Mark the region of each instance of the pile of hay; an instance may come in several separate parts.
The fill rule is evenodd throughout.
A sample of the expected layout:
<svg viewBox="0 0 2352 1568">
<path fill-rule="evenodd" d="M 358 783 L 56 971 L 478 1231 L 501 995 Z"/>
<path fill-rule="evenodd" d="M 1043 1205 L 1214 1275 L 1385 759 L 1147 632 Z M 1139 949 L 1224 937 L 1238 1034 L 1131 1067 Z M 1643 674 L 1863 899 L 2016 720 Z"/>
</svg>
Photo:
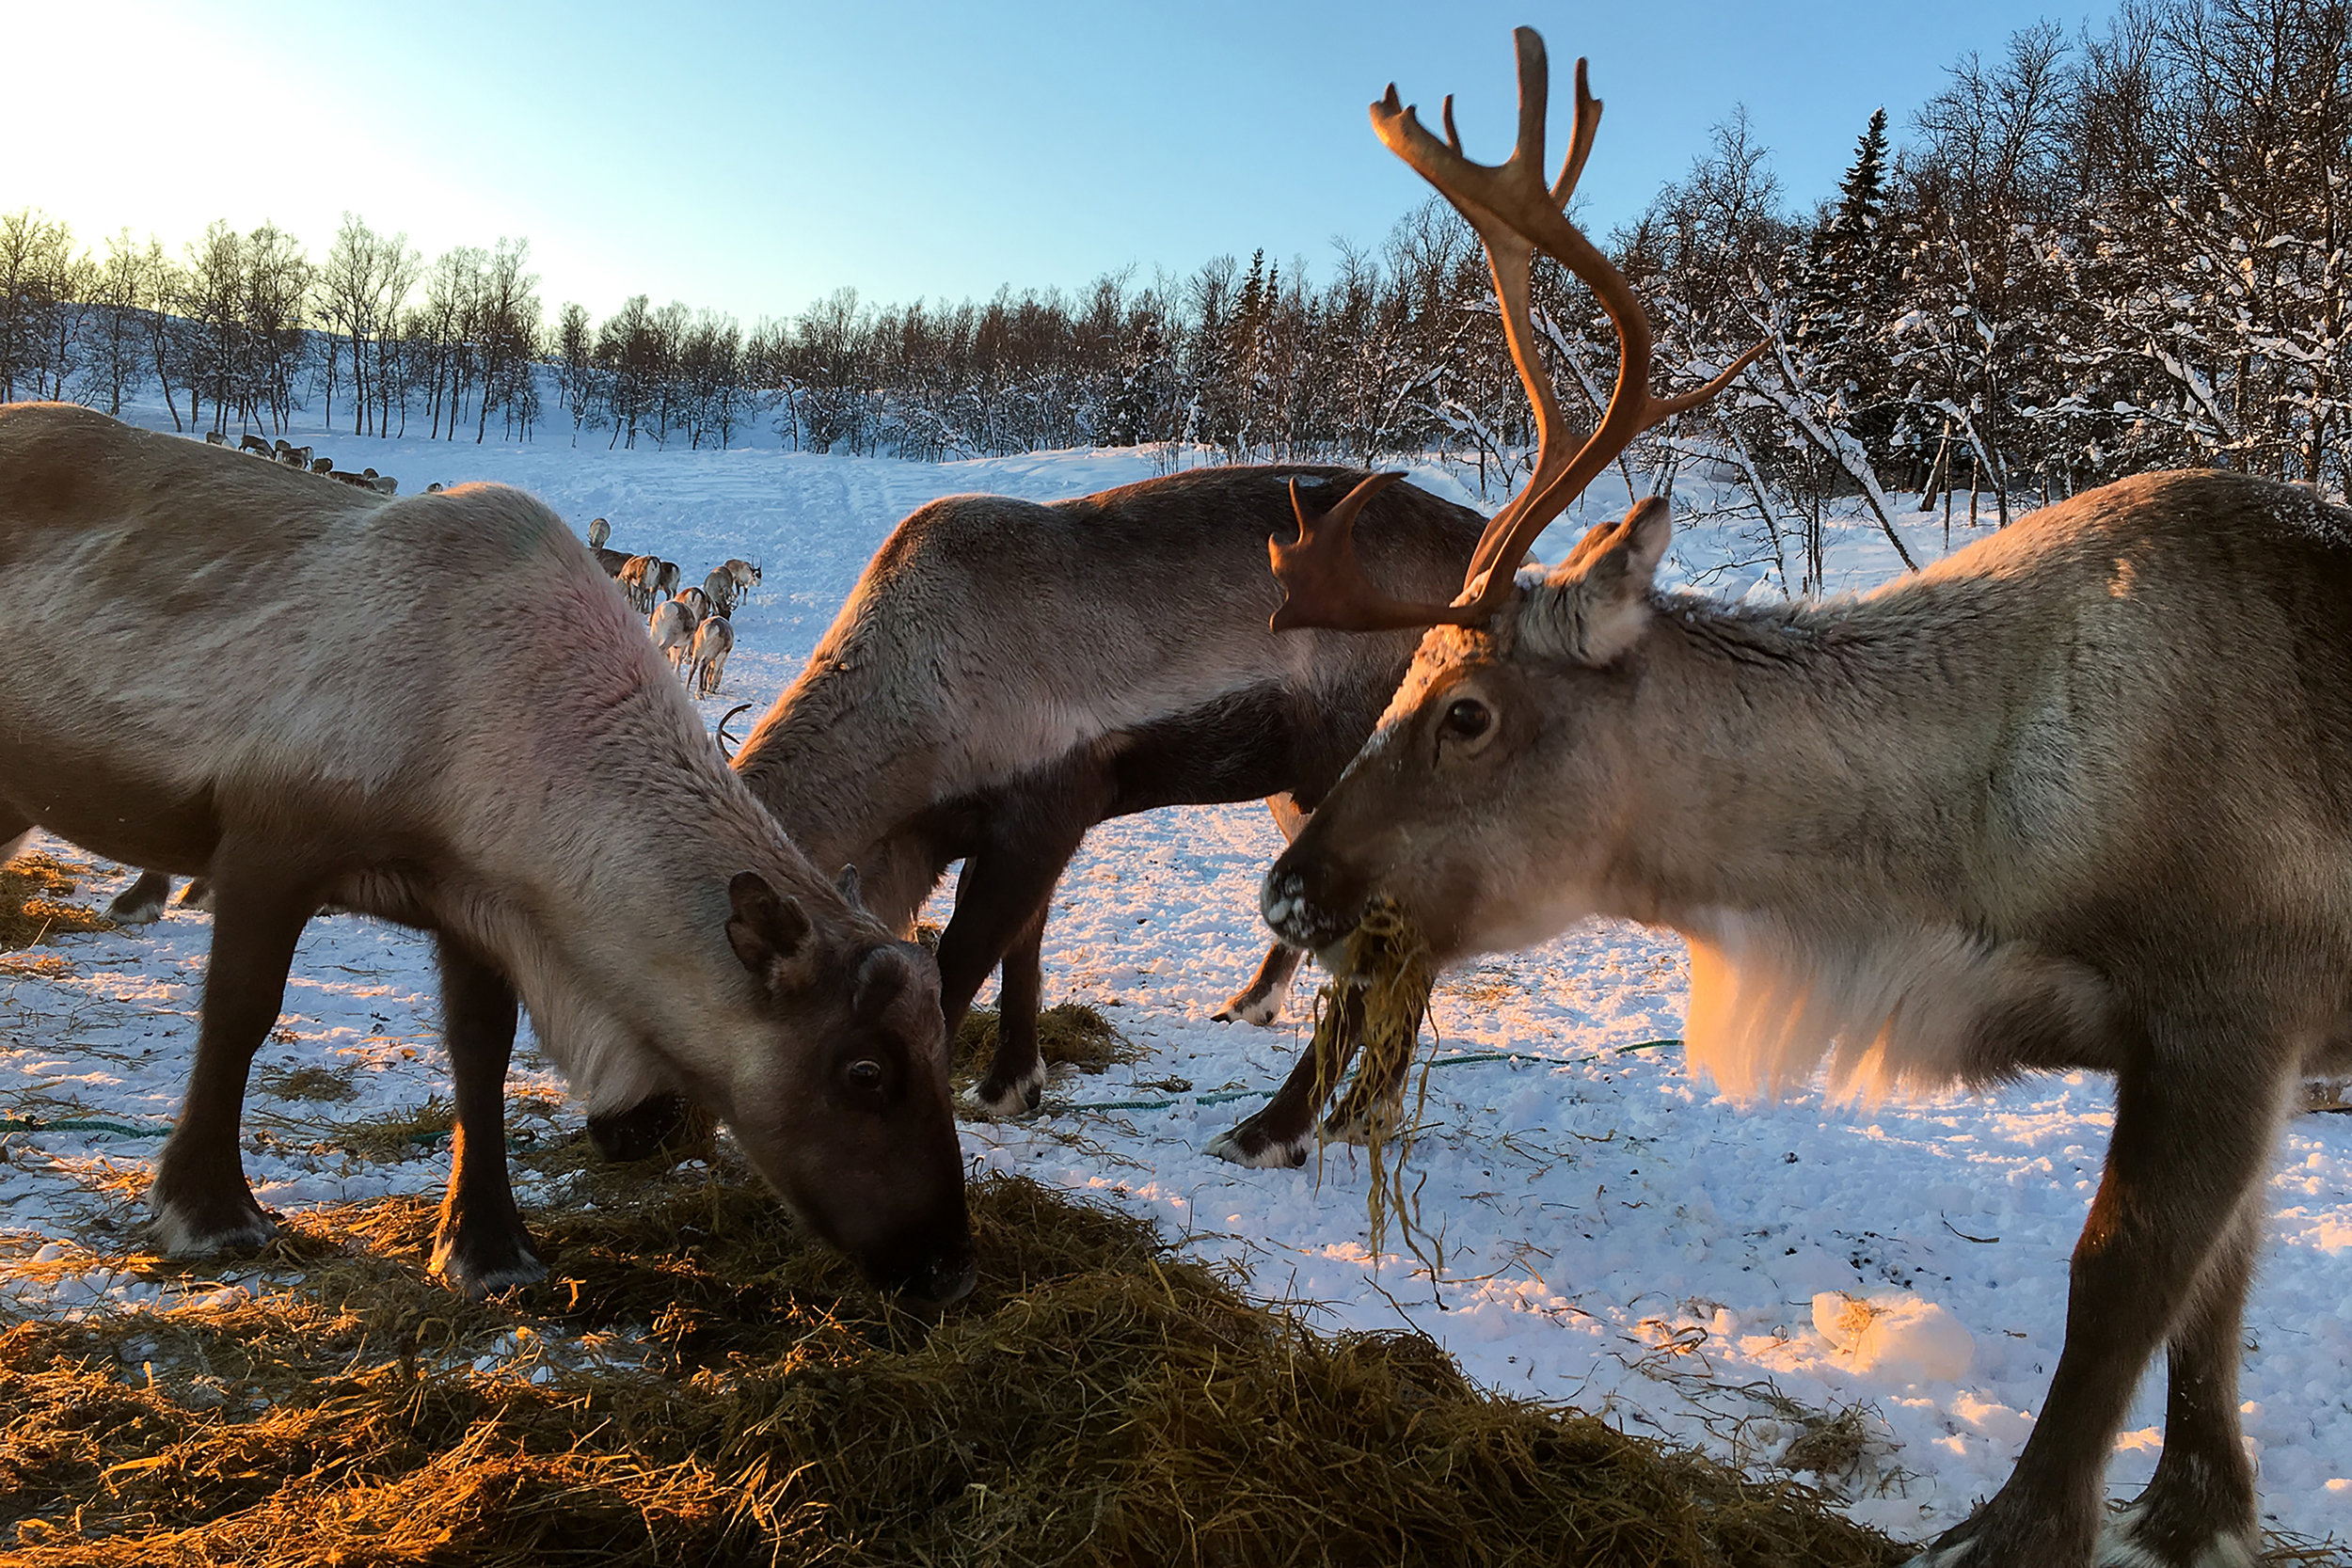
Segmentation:
<svg viewBox="0 0 2352 1568">
<path fill-rule="evenodd" d="M 1042 1008 L 1038 1017 L 1038 1053 L 1049 1069 L 1063 1066 L 1083 1073 L 1097 1074 L 1115 1064 L 1141 1060 L 1148 1053 L 1125 1037 L 1100 1009 L 1089 1004 L 1064 1003 Z M 975 1007 L 968 1011 L 958 1029 L 951 1067 L 951 1084 L 961 1093 L 983 1076 L 995 1050 L 1000 1023 L 998 1010 Z"/>
<path fill-rule="evenodd" d="M 760 1563 L 998 1564 L 1391 1562 L 1842 1568 L 1893 1563 L 1901 1550 L 1833 1514 L 1794 1483 L 1761 1483 L 1615 1432 L 1591 1418 L 1480 1392 L 1430 1340 L 1404 1335 L 1322 1336 L 1245 1299 L 1231 1276 L 1171 1254 L 1147 1224 L 1011 1178 L 983 1179 L 971 1195 L 982 1282 L 971 1299 L 930 1322 L 878 1300 L 831 1251 L 801 1242 L 764 1191 L 740 1174 L 651 1176 L 641 1167 L 602 1180 L 586 1203 L 535 1217 L 551 1281 L 486 1305 L 462 1302 L 422 1277 L 431 1205 L 396 1201 L 300 1214 L 262 1267 L 294 1282 L 273 1293 L 71 1323 L 16 1321 L 0 1338 L 0 1534 L 28 1564 Z"/>
<path fill-rule="evenodd" d="M 114 929 L 114 923 L 93 910 L 69 901 L 76 891 L 75 876 L 88 867 L 74 867 L 46 853 L 24 853 L 0 866 L 0 949 L 29 947 L 56 935 Z"/>
</svg>

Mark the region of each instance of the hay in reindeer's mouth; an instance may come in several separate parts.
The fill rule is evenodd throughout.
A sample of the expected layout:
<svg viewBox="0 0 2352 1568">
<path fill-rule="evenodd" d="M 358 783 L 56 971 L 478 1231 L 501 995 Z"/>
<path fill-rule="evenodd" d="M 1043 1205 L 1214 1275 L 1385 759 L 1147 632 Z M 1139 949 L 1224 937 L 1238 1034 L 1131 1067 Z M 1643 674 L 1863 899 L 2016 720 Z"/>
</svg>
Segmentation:
<svg viewBox="0 0 2352 1568">
<path fill-rule="evenodd" d="M 1363 1146 L 1371 1179 L 1367 1190 L 1368 1245 L 1375 1257 L 1382 1250 L 1391 1212 L 1402 1218 L 1406 1243 L 1420 1256 L 1417 1191 L 1406 1188 L 1407 1160 L 1427 1090 L 1425 1066 L 1411 1117 L 1405 1116 L 1405 1098 L 1437 974 L 1429 947 L 1399 903 L 1386 896 L 1374 902 L 1344 942 L 1343 977 L 1331 980 L 1318 993 L 1312 1043 L 1318 1072 L 1318 1103 L 1329 1099 L 1342 1065 L 1354 1054 L 1357 1074 L 1321 1130 L 1322 1142 L 1344 1141 Z"/>
</svg>

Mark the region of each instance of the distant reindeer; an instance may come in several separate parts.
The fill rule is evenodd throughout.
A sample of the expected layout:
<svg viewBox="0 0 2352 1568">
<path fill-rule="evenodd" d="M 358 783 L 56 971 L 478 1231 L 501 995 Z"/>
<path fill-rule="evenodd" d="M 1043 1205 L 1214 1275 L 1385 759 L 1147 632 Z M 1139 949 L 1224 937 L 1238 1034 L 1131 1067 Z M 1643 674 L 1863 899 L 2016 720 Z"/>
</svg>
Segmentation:
<svg viewBox="0 0 2352 1568">
<path fill-rule="evenodd" d="M 586 540 L 592 550 L 601 550 L 609 542 L 611 528 L 608 519 L 600 516 L 591 520 L 587 528 Z"/>
<path fill-rule="evenodd" d="M 241 452 L 257 454 L 266 458 L 274 458 L 274 449 L 269 439 L 254 434 L 245 434 L 241 439 L 239 449 Z"/>
<path fill-rule="evenodd" d="M 691 650 L 701 619 L 689 605 L 679 598 L 663 601 L 652 613 L 648 629 L 653 647 L 667 659 L 674 671 L 678 670 Z"/>
<path fill-rule="evenodd" d="M 609 578 L 618 579 L 623 570 L 632 558 L 626 553 L 599 546 L 592 548 L 590 553 Z"/>
<path fill-rule="evenodd" d="M 761 571 L 755 564 L 740 559 L 731 558 L 718 569 L 726 573 L 733 580 L 739 593 L 746 592 L 761 580 Z"/>
<path fill-rule="evenodd" d="M 446 487 L 439 482 L 430 482 L 426 487 L 425 494 L 437 494 L 442 492 Z"/>
<path fill-rule="evenodd" d="M 206 431 L 203 437 L 206 444 L 216 446 L 226 446 L 227 438 L 224 432 L 216 431 Z"/>
<path fill-rule="evenodd" d="M 635 555 L 627 558 L 615 577 L 632 609 L 641 613 L 651 613 L 657 601 L 655 584 L 659 563 L 656 558 L 645 555 Z"/>
<path fill-rule="evenodd" d="M 278 460 L 286 466 L 299 470 L 308 471 L 313 456 L 313 449 L 308 445 L 298 447 L 288 444 L 281 447 L 277 455 Z"/>
<path fill-rule="evenodd" d="M 695 634 L 690 659 L 698 696 L 708 697 L 718 694 L 725 664 L 734 645 L 734 636 L 730 620 L 725 615 L 714 613 L 702 622 Z"/>
<path fill-rule="evenodd" d="M 882 545 L 801 675 L 748 737 L 735 766 L 820 867 L 856 866 L 876 916 L 903 930 L 951 862 L 964 862 L 940 953 L 945 1013 L 951 1032 L 991 971 L 1003 965 L 999 1046 L 975 1098 L 996 1115 L 1035 1108 L 1045 1080 L 1035 1044 L 1042 937 L 1051 892 L 1089 828 L 1110 817 L 1173 804 L 1272 797 L 1311 808 L 1371 730 L 1412 655 L 1413 636 L 1317 638 L 1306 646 L 1265 628 L 1279 594 L 1264 569 L 1265 540 L 1306 497 L 1327 504 L 1364 474 L 1317 466 L 1210 467 L 1047 505 L 983 495 L 948 498 L 917 510 Z M 1359 488 L 1369 568 L 1402 590 L 1436 594 L 1457 580 L 1484 525 L 1478 515 L 1401 483 L 1379 495 Z M 1279 946 L 1219 1014 L 1267 1022 L 1279 1012 L 1298 960 L 1295 948 Z"/>
<path fill-rule="evenodd" d="M 948 1301 L 970 1288 L 973 1259 L 932 965 L 816 872 L 719 756 L 683 689 L 667 676 L 569 528 L 532 498 L 495 484 L 408 500 L 362 499 L 63 404 L 0 406 L 0 556 L 24 600 L 0 683 L 0 843 L 38 826 L 124 863 L 212 876 L 216 904 L 191 1085 L 150 1189 L 155 1242 L 175 1256 L 256 1245 L 274 1231 L 241 1174 L 238 1120 L 248 1064 L 277 1019 L 299 935 L 323 901 L 435 933 L 455 1102 L 454 1168 L 432 1266 L 475 1292 L 541 1276 L 507 1180 L 501 1098 L 520 996 L 590 1110 L 684 1090 L 730 1125 L 750 1159 L 801 1218 L 882 1284 Z M 240 585 L 240 592 L 188 593 L 190 582 Z M 505 635 L 484 641 L 474 629 L 495 616 Z"/>
<path fill-rule="evenodd" d="M 1454 200 L 1486 241 L 1512 348 L 1538 411 L 1541 456 L 1452 603 L 1393 601 L 1349 568 L 1345 526 L 1311 526 L 1278 555 L 1289 627 L 1432 626 L 1379 729 L 1264 881 L 1263 913 L 1279 934 L 1345 961 L 1340 945 L 1375 896 L 1397 900 L 1442 961 L 1533 942 L 1595 912 L 1668 926 L 1691 943 L 1690 1061 L 1734 1093 L 1800 1085 L 1825 1057 L 1849 1086 L 1981 1085 L 2044 1070 L 2112 1073 L 2117 1106 L 2104 1176 L 2074 1255 L 2064 1349 L 2014 1473 L 1989 1503 L 1914 1560 L 1934 1568 L 2217 1568 L 2251 1564 L 2260 1549 L 2254 1474 L 2238 1434 L 2242 1307 L 2267 1212 L 2265 1173 L 2296 1080 L 2352 1069 L 2352 516 L 2306 489 L 2215 470 L 2146 475 L 2081 494 L 1861 599 L 1756 609 L 1658 593 L 1653 577 L 1672 527 L 1658 499 L 1591 531 L 1557 568 L 1513 578 L 1515 554 L 1665 407 L 1647 396 L 1649 329 L 1628 285 L 1562 216 L 1598 115 L 1579 63 L 1577 133 L 1562 181 L 1543 183 L 1545 68 L 1540 40 L 1521 29 L 1519 148 L 1500 169 L 1472 165 L 1390 96 L 1373 111 L 1381 137 Z M 1621 334 L 1621 380 L 1598 432 L 1570 457 L 1525 307 L 1530 253 L 1538 247 L 1594 288 Z M 2102 1475 L 2136 1384 L 2160 1344 L 2170 1373 L 2163 1454 L 2138 1500 L 2110 1517 Z"/>
<path fill-rule="evenodd" d="M 688 587 L 680 590 L 674 597 L 686 605 L 692 612 L 697 624 L 711 611 L 712 607 L 708 596 L 700 587 Z"/>
<path fill-rule="evenodd" d="M 700 590 L 712 609 L 718 613 L 731 616 L 736 607 L 739 590 L 735 578 L 723 567 L 714 569 L 706 577 Z"/>
<path fill-rule="evenodd" d="M 326 477 L 337 482 L 356 488 L 373 491 L 376 488 L 371 479 L 362 474 L 342 470 L 330 470 Z"/>
<path fill-rule="evenodd" d="M 665 560 L 658 560 L 653 590 L 658 597 L 673 596 L 677 593 L 681 580 L 681 570 L 676 562 Z"/>
<path fill-rule="evenodd" d="M 310 471 L 315 475 L 329 475 L 335 470 L 331 457 L 314 457 L 310 464 Z"/>
<path fill-rule="evenodd" d="M 398 482 L 394 477 L 383 475 L 373 475 L 370 480 L 371 486 L 385 496 L 397 495 Z"/>
</svg>

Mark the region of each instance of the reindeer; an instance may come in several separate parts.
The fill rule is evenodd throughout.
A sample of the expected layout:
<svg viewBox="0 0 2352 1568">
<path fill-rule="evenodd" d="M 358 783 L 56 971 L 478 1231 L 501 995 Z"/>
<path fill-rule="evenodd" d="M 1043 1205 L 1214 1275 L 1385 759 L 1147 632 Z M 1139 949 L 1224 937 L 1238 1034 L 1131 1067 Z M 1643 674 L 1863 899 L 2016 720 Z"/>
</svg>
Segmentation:
<svg viewBox="0 0 2352 1568">
<path fill-rule="evenodd" d="M 601 546 L 594 546 L 590 553 L 610 578 L 618 579 L 626 566 L 634 558 L 624 552 L 616 551 Z"/>
<path fill-rule="evenodd" d="M 690 651 L 701 619 L 691 606 L 682 599 L 671 599 L 660 604 L 650 616 L 648 630 L 652 645 L 670 664 L 674 672 L 678 670 Z"/>
<path fill-rule="evenodd" d="M 206 431 L 203 438 L 206 444 L 216 446 L 226 446 L 227 440 L 225 433 L 220 431 Z"/>
<path fill-rule="evenodd" d="M 364 474 L 331 468 L 326 476 L 336 482 L 355 488 L 374 491 L 375 487 L 372 480 Z"/>
<path fill-rule="evenodd" d="M 308 445 L 297 447 L 286 444 L 278 452 L 278 459 L 289 467 L 308 472 L 313 457 L 313 448 Z"/>
<path fill-rule="evenodd" d="M 678 591 L 681 579 L 681 570 L 676 562 L 664 560 L 658 560 L 653 587 L 655 594 L 661 597 L 675 596 Z"/>
<path fill-rule="evenodd" d="M 654 609 L 656 598 L 654 584 L 659 563 L 656 558 L 645 555 L 635 555 L 627 558 L 615 576 L 630 606 L 640 613 L 650 613 Z"/>
<path fill-rule="evenodd" d="M 1369 731 L 1412 655 L 1412 637 L 1290 639 L 1264 629 L 1278 594 L 1263 571 L 1263 540 L 1303 495 L 1329 499 L 1364 476 L 1354 470 L 1294 465 L 1201 469 L 1047 505 L 994 497 L 951 497 L 917 510 L 884 542 L 800 677 L 766 714 L 735 760 L 745 781 L 820 867 L 857 866 L 876 917 L 903 930 L 950 862 L 963 859 L 954 914 L 939 945 L 945 1013 L 951 1034 L 991 970 L 1004 966 L 999 1046 L 974 1097 L 992 1115 L 1034 1109 L 1045 1081 L 1035 1035 L 1047 898 L 1088 828 L 1109 817 L 1172 804 L 1281 797 L 1311 809 Z M 1457 580 L 1484 520 L 1407 484 L 1353 498 L 1369 521 L 1362 546 L 1373 572 L 1402 589 L 1432 594 Z M 1295 947 L 1279 946 L 1218 1016 L 1275 1017 L 1299 959 Z"/>
<path fill-rule="evenodd" d="M 329 457 L 314 457 L 310 464 L 310 470 L 313 475 L 327 476 L 332 474 L 334 470 L 333 460 Z"/>
<path fill-rule="evenodd" d="M 713 613 L 702 622 L 695 634 L 691 658 L 697 696 L 708 697 L 718 694 L 725 664 L 734 645 L 734 636 L 730 620 L 724 614 Z"/>
<path fill-rule="evenodd" d="M 571 531 L 540 502 L 500 485 L 395 501 L 344 495 L 65 404 L 0 407 L 0 561 L 31 607 L 0 673 L 0 843 L 38 825 L 106 856 L 166 872 L 210 872 L 217 906 L 192 1084 L 151 1188 L 155 1241 L 175 1256 L 257 1245 L 274 1229 L 243 1179 L 236 1139 L 247 1065 L 277 1018 L 297 939 L 323 900 L 434 933 L 457 1104 L 454 1169 L 432 1259 L 439 1274 L 474 1292 L 542 1275 L 510 1192 L 503 1155 L 502 1088 L 520 996 L 591 1109 L 683 1090 L 732 1125 L 753 1163 L 798 1213 L 880 1282 L 944 1301 L 968 1290 L 973 1266 L 933 966 L 814 869 L 726 766 Z M 485 645 L 472 629 L 493 617 L 505 632 Z"/>
<path fill-rule="evenodd" d="M 370 471 L 369 483 L 373 489 L 386 496 L 397 495 L 398 480 L 392 476 L 376 475 Z"/>
<path fill-rule="evenodd" d="M 587 528 L 586 540 L 592 550 L 601 550 L 609 542 L 611 528 L 608 519 L 600 516 L 591 520 Z"/>
<path fill-rule="evenodd" d="M 734 577 L 723 566 L 707 573 L 700 590 L 712 610 L 719 614 L 731 616 L 736 609 L 739 588 Z"/>
<path fill-rule="evenodd" d="M 1539 415 L 1540 458 L 1451 604 L 1393 601 L 1347 567 L 1345 526 L 1310 526 L 1276 554 L 1290 627 L 1432 627 L 1377 731 L 1264 881 L 1263 913 L 1282 937 L 1332 954 L 1374 896 L 1397 899 L 1442 961 L 1534 942 L 1593 912 L 1667 926 L 1692 945 L 1691 1061 L 1734 1093 L 1799 1084 L 1825 1058 L 1846 1086 L 1978 1085 L 2038 1071 L 2098 1070 L 2116 1077 L 2116 1116 L 2104 1175 L 2072 1262 L 2067 1330 L 2046 1401 L 2009 1482 L 1914 1561 L 1935 1568 L 2250 1565 L 2259 1548 L 2254 1477 L 2238 1434 L 2241 1310 L 2264 1223 L 2265 1164 L 2296 1081 L 2352 1064 L 2352 515 L 2303 489 L 2227 472 L 2153 473 L 2081 494 L 1863 599 L 1750 610 L 1657 593 L 1653 577 L 1672 524 L 1656 498 L 1591 531 L 1557 568 L 1515 578 L 1502 563 L 1667 408 L 1647 394 L 1649 330 L 1629 287 L 1561 214 L 1598 118 L 1580 63 L 1575 142 L 1559 183 L 1542 182 L 1545 65 L 1539 40 L 1521 30 L 1518 148 L 1500 168 L 1473 165 L 1390 96 L 1372 112 L 1381 138 L 1455 202 L 1486 241 L 1512 348 Z M 1569 457 L 1524 303 L 1532 249 L 1553 256 L 1596 290 L 1621 334 L 1621 380 L 1599 431 Z M 2170 1371 L 2164 1452 L 2144 1493 L 2111 1519 L 2102 1502 L 2105 1462 L 2141 1370 L 2161 1344 Z"/>
<path fill-rule="evenodd" d="M 274 460 L 275 451 L 268 439 L 255 434 L 246 434 L 241 438 L 239 448 L 240 453 L 250 453 Z"/>
<path fill-rule="evenodd" d="M 700 587 L 687 587 L 679 591 L 675 596 L 677 601 L 687 606 L 697 625 L 711 612 L 712 607 L 708 596 Z"/>
<path fill-rule="evenodd" d="M 761 569 L 749 562 L 737 558 L 730 558 L 718 569 L 728 574 L 739 594 L 761 581 Z"/>
</svg>

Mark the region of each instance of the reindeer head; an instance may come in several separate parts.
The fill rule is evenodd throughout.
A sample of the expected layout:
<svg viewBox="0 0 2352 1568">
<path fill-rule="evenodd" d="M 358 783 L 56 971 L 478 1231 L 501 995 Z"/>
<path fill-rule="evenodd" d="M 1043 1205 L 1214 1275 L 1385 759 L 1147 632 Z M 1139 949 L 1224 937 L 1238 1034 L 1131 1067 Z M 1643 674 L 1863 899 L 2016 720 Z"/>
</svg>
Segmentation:
<svg viewBox="0 0 2352 1568">
<path fill-rule="evenodd" d="M 1716 394 L 1763 350 L 1760 343 L 1704 386 L 1670 400 L 1649 393 L 1650 329 L 1625 278 L 1564 216 L 1601 114 L 1579 60 L 1575 129 L 1560 177 L 1547 184 L 1542 172 L 1549 69 L 1540 37 L 1524 27 L 1515 32 L 1521 91 L 1518 147 L 1502 166 L 1480 166 L 1464 157 L 1448 98 L 1441 143 L 1391 88 L 1371 112 L 1376 134 L 1452 201 L 1486 243 L 1506 339 L 1537 420 L 1539 452 L 1530 482 L 1494 518 L 1472 557 L 1462 592 L 1451 605 L 1408 604 L 1387 597 L 1364 578 L 1354 559 L 1351 527 L 1365 499 L 1394 475 L 1374 476 L 1321 517 L 1298 510 L 1297 542 L 1269 541 L 1274 568 L 1286 592 L 1272 626 L 1362 629 L 1432 626 L 1378 729 L 1266 879 L 1262 900 L 1266 921 L 1288 941 L 1331 954 L 1375 895 L 1391 896 L 1412 914 L 1438 960 L 1535 940 L 1587 913 L 1606 867 L 1609 823 L 1624 810 L 1625 774 L 1609 738 L 1628 732 L 1613 720 L 1638 692 L 1654 573 L 1671 532 L 1664 501 L 1640 501 L 1620 524 L 1597 526 L 1549 576 L 1522 581 L 1514 573 L 1534 538 L 1644 430 Z M 1537 358 L 1529 305 L 1533 255 L 1540 248 L 1591 286 L 1616 325 L 1621 350 L 1618 382 L 1597 429 L 1581 444 L 1566 439 L 1560 407 Z M 1583 832 L 1544 835 L 1579 864 L 1535 864 L 1528 853 L 1530 815 L 1535 813 L 1578 813 Z"/>
<path fill-rule="evenodd" d="M 943 1303 L 967 1292 L 975 1275 L 959 1142 L 954 1126 L 936 966 L 916 945 L 894 941 L 856 904 L 853 870 L 843 877 L 844 910 L 825 911 L 822 922 L 753 871 L 733 878 L 726 936 L 754 986 L 755 1037 L 727 1053 L 726 1118 L 755 1166 L 805 1224 L 857 1262 L 876 1283 Z"/>
</svg>

